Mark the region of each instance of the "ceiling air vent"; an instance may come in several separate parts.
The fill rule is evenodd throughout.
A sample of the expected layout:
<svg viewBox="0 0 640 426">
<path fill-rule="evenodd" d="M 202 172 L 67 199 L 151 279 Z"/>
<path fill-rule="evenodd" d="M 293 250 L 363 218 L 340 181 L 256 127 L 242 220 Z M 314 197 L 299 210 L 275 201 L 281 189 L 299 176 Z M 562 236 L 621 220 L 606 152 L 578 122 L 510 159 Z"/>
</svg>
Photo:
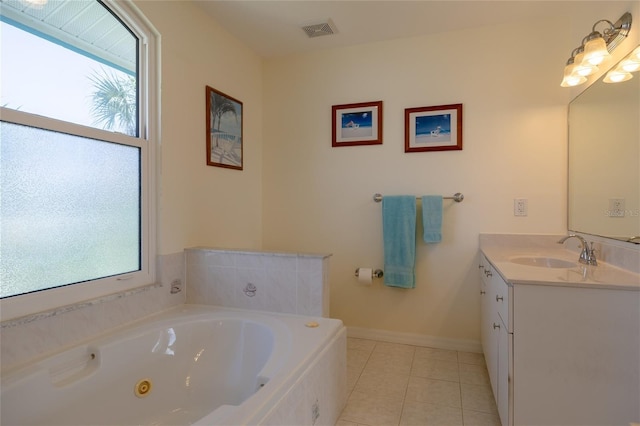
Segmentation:
<svg viewBox="0 0 640 426">
<path fill-rule="evenodd" d="M 319 23 L 315 23 L 303 26 L 302 28 L 309 38 L 319 37 L 320 36 L 331 35 L 337 33 L 337 29 L 335 25 L 331 19 Z"/>
</svg>

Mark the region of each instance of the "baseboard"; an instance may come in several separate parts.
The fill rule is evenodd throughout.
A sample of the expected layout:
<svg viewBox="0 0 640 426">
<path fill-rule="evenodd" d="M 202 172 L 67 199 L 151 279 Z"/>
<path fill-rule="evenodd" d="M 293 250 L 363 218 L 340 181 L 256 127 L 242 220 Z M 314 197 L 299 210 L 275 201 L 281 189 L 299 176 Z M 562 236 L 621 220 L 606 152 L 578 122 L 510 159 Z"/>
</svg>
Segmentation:
<svg viewBox="0 0 640 426">
<path fill-rule="evenodd" d="M 397 332 L 347 326 L 347 337 L 375 340 L 403 344 L 468 352 L 482 353 L 482 347 L 480 342 L 472 340 L 444 338 L 413 333 Z"/>
</svg>

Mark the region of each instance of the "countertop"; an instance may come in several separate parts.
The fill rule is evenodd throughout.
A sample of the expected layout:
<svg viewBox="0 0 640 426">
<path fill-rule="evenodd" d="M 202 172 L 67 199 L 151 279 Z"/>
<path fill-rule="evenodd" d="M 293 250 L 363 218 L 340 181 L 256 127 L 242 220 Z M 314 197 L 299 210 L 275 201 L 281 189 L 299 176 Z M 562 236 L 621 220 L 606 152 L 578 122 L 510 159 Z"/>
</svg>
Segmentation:
<svg viewBox="0 0 640 426">
<path fill-rule="evenodd" d="M 640 274 L 599 260 L 597 266 L 579 264 L 578 260 L 579 252 L 576 245 L 572 250 L 568 240 L 566 246 L 555 243 L 562 235 L 526 235 L 521 238 L 511 235 L 489 234 L 481 234 L 480 239 L 480 247 L 481 251 L 499 274 L 511 285 L 529 284 L 629 290 L 634 291 L 640 291 Z M 552 268 L 523 265 L 509 261 L 518 256 L 535 256 L 555 258 L 573 262 L 575 266 L 568 268 Z M 635 253 L 631 253 L 631 259 L 640 262 L 640 251 L 636 260 L 633 259 Z"/>
</svg>

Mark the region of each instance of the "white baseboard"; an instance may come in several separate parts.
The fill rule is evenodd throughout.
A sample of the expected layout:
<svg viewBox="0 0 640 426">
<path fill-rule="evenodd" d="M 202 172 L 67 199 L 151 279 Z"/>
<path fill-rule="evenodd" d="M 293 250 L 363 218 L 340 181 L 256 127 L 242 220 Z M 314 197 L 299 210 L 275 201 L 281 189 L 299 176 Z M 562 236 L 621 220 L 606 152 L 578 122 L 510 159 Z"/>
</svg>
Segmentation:
<svg viewBox="0 0 640 426">
<path fill-rule="evenodd" d="M 410 333 L 371 329 L 347 326 L 347 337 L 366 339 L 418 346 L 469 352 L 482 353 L 482 347 L 480 342 L 472 340 L 446 338 Z"/>
</svg>

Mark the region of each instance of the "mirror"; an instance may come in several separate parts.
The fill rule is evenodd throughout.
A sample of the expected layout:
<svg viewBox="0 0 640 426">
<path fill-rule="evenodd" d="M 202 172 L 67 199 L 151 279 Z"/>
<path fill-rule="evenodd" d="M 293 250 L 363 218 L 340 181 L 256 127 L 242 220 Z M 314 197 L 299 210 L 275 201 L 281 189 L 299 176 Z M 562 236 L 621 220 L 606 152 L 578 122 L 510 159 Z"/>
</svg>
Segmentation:
<svg viewBox="0 0 640 426">
<path fill-rule="evenodd" d="M 568 226 L 570 231 L 606 237 L 640 244 L 640 75 L 634 73 L 632 79 L 618 83 L 606 83 L 600 78 L 570 103 L 568 120 L 569 126 Z"/>
</svg>

